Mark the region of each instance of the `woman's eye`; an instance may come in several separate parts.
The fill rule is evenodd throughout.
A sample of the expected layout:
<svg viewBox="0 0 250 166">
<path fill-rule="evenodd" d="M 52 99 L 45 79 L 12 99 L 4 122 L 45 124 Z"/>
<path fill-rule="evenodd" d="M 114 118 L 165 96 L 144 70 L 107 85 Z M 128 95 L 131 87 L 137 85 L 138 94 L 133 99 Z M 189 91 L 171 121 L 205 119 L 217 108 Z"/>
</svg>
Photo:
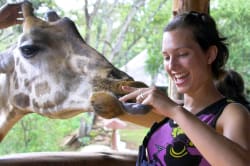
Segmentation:
<svg viewBox="0 0 250 166">
<path fill-rule="evenodd" d="M 26 58 L 30 58 L 36 55 L 37 53 L 40 49 L 38 46 L 32 45 L 27 45 L 20 47 L 20 49 L 22 53 L 22 55 Z"/>
<path fill-rule="evenodd" d="M 164 57 L 164 59 L 165 61 L 169 61 L 170 58 L 168 57 Z"/>
<path fill-rule="evenodd" d="M 165 61 L 168 61 L 170 58 L 170 56 L 164 55 L 163 57 Z"/>
<path fill-rule="evenodd" d="M 188 56 L 188 53 L 180 53 L 179 56 L 183 57 Z"/>
</svg>

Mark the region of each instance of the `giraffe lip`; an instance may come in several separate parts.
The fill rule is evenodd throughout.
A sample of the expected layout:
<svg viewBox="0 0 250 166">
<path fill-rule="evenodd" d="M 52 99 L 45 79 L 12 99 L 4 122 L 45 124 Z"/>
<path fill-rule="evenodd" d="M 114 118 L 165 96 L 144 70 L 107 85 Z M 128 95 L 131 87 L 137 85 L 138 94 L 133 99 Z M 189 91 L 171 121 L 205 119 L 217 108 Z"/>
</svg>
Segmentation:
<svg viewBox="0 0 250 166">
<path fill-rule="evenodd" d="M 145 114 L 149 112 L 150 110 L 151 112 L 152 107 L 148 105 L 139 104 L 137 103 L 122 103 L 122 104 L 124 108 L 127 113 L 136 115 Z"/>
</svg>

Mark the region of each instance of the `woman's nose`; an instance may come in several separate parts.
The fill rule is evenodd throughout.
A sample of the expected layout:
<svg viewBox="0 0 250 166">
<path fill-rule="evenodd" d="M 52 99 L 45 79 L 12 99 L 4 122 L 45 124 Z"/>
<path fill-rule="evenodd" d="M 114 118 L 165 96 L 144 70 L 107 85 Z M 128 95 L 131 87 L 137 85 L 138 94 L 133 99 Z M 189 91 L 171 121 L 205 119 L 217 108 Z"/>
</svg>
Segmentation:
<svg viewBox="0 0 250 166">
<path fill-rule="evenodd" d="M 168 69 L 171 70 L 177 69 L 175 68 L 178 66 L 178 62 L 176 58 L 174 57 L 170 57 L 168 64 Z"/>
</svg>

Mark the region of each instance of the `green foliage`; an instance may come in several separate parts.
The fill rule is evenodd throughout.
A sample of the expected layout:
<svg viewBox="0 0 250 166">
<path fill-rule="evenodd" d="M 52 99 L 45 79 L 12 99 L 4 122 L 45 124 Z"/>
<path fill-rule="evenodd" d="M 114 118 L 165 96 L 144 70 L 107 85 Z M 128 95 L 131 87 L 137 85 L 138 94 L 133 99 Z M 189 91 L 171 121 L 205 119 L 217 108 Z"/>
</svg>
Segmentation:
<svg viewBox="0 0 250 166">
<path fill-rule="evenodd" d="M 230 54 L 226 67 L 230 69 L 233 69 L 239 72 L 243 77 L 245 82 L 245 86 L 249 92 L 250 88 L 250 48 L 250 37 L 249 39 L 250 33 L 249 29 L 250 21 L 250 12 L 249 14 L 250 1 L 238 0 L 237 3 L 232 0 L 215 1 L 215 0 L 211 2 L 212 9 L 211 10 L 211 14 L 217 22 L 218 27 L 223 36 L 227 37 L 228 41 Z"/>
<path fill-rule="evenodd" d="M 142 50 L 147 49 L 149 55 L 147 64 L 146 69 L 153 78 L 159 69 L 163 69 L 159 66 L 162 66 L 161 47 L 161 42 L 164 25 L 165 26 L 171 15 L 170 10 L 171 12 L 171 1 L 163 0 L 157 0 L 155 1 L 149 1 L 141 10 L 134 19 L 132 23 L 126 38 L 123 48 L 125 50 L 128 45 L 125 44 L 130 42 L 128 41 L 133 41 L 133 39 L 141 35 L 140 39 L 127 54 L 127 60 L 131 59 L 136 55 L 140 53 Z M 118 55 L 117 58 L 122 56 L 123 55 Z M 116 63 L 116 61 L 113 62 Z"/>
<path fill-rule="evenodd" d="M 157 74 L 158 73 L 163 70 L 163 59 L 161 53 L 161 44 L 163 31 L 164 25 L 165 27 L 167 23 L 171 16 L 171 12 L 165 12 L 167 11 L 171 11 L 172 4 L 168 2 L 169 3 L 165 3 L 160 10 L 159 9 L 153 18 L 153 20 L 151 23 L 148 27 L 148 34 L 152 34 L 150 36 L 146 36 L 143 38 L 145 38 L 148 51 L 148 58 L 146 62 L 146 71 L 150 74 L 153 79 Z M 150 7 L 154 5 L 158 5 L 156 4 L 158 3 L 149 5 Z"/>
<path fill-rule="evenodd" d="M 132 142 L 137 145 L 138 148 L 140 144 L 141 145 L 142 142 L 144 138 L 148 131 L 148 128 L 139 128 L 137 129 L 125 129 L 119 130 L 120 136 L 122 141 L 131 142 Z"/>
<path fill-rule="evenodd" d="M 80 118 L 84 117 L 81 115 L 77 116 L 71 119 L 63 120 L 53 119 L 49 119 L 45 117 L 42 117 L 36 114 L 32 114 L 26 116 L 16 124 L 12 130 L 8 134 L 0 144 L 0 155 L 6 154 L 17 153 L 27 152 L 46 151 L 61 151 L 64 149 L 60 145 L 62 142 L 63 138 L 69 134 L 73 131 L 79 128 L 80 122 Z M 84 116 L 88 116 L 85 113 Z"/>
</svg>

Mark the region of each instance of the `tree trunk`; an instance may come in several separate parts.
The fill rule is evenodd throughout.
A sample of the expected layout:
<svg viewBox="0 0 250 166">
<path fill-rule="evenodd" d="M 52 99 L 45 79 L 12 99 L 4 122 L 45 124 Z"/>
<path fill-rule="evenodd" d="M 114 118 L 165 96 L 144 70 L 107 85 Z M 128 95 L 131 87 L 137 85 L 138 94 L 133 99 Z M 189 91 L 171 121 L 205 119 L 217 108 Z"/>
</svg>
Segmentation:
<svg viewBox="0 0 250 166">
<path fill-rule="evenodd" d="M 86 33 L 85 38 L 84 38 L 86 43 L 90 43 L 90 34 L 92 33 L 90 33 L 92 25 L 93 18 L 94 18 L 97 13 L 98 9 L 99 9 L 100 3 L 102 1 L 98 0 L 96 1 L 92 12 L 90 14 L 88 7 L 89 1 L 87 0 L 85 0 L 84 7 L 84 13 L 86 24 L 86 29 L 85 27 Z"/>
<path fill-rule="evenodd" d="M 130 10 L 130 11 L 127 16 L 122 25 L 123 25 L 120 32 L 119 33 L 116 39 L 115 46 L 114 44 L 113 49 L 110 56 L 109 60 L 112 61 L 112 60 L 116 55 L 117 57 L 117 55 L 121 49 L 123 42 L 125 38 L 125 36 L 128 30 L 128 28 L 131 23 L 133 18 L 140 8 L 140 7 L 144 6 L 145 2 L 145 0 L 138 0 L 136 1 L 135 1 Z"/>
</svg>

